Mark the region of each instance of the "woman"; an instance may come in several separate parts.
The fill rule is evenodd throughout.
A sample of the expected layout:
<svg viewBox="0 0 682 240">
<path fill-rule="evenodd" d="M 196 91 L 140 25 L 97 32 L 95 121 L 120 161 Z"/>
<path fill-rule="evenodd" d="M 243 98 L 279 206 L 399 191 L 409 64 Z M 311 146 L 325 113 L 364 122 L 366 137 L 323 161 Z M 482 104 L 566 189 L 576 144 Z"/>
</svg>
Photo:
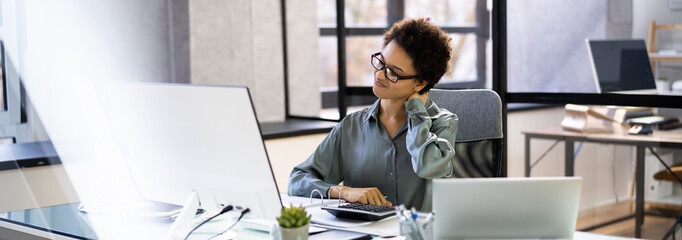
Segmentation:
<svg viewBox="0 0 682 240">
<path fill-rule="evenodd" d="M 393 25 L 385 35 L 382 51 L 371 55 L 371 63 L 374 68 L 374 79 L 373 92 L 379 98 L 371 107 L 348 115 L 335 127 L 307 160 L 294 168 L 290 176 L 288 194 L 298 196 L 309 196 L 312 190 L 317 189 L 333 198 L 342 198 L 348 201 L 379 205 L 403 204 L 424 211 L 431 211 L 431 186 L 430 179 L 448 177 L 452 175 L 455 151 L 453 147 L 457 130 L 457 116 L 436 106 L 428 97 L 428 92 L 448 70 L 451 54 L 450 37 L 427 19 L 405 19 Z M 343 181 L 345 186 L 336 185 Z M 335 186 L 341 191 L 330 189 Z"/>
</svg>

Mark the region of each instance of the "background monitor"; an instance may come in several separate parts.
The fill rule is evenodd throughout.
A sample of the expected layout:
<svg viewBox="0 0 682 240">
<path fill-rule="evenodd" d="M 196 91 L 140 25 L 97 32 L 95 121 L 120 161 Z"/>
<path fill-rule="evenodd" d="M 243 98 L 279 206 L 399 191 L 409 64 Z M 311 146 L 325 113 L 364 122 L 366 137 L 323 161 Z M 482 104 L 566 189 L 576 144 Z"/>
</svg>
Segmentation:
<svg viewBox="0 0 682 240">
<path fill-rule="evenodd" d="M 587 44 L 595 80 L 599 92 L 607 92 L 636 90 L 655 89 L 655 83 L 652 70 L 644 40 L 591 40 L 587 39 Z"/>
<path fill-rule="evenodd" d="M 251 209 L 248 217 L 274 220 L 281 210 L 281 201 L 247 87 L 206 86 L 183 84 L 129 83 L 117 82 L 106 84 L 108 116 L 140 196 L 144 199 L 179 205 L 185 204 L 192 191 L 196 191 L 202 208 L 216 211 L 229 204 Z"/>
</svg>

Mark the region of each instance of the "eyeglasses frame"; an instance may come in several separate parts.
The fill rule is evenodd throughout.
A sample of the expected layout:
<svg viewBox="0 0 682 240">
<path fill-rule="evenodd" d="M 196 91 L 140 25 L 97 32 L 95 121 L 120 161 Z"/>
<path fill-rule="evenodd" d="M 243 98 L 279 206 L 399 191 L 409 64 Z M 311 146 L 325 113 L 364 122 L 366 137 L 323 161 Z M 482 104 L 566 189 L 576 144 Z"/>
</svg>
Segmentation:
<svg viewBox="0 0 682 240">
<path fill-rule="evenodd" d="M 370 60 L 370 65 L 377 70 L 380 71 L 384 70 L 384 74 L 387 80 L 391 81 L 389 82 L 397 83 L 397 81 L 402 80 L 415 79 L 420 78 L 419 75 L 406 76 L 402 76 L 398 75 L 395 71 L 386 66 L 385 62 L 383 61 L 379 58 L 376 56 L 383 56 L 381 52 L 377 52 L 377 53 L 372 54 Z M 384 66 L 380 68 L 377 68 L 373 63 L 373 59 L 375 58 Z M 396 80 L 394 81 L 393 81 L 389 78 L 387 72 L 390 71 L 396 76 Z"/>
</svg>

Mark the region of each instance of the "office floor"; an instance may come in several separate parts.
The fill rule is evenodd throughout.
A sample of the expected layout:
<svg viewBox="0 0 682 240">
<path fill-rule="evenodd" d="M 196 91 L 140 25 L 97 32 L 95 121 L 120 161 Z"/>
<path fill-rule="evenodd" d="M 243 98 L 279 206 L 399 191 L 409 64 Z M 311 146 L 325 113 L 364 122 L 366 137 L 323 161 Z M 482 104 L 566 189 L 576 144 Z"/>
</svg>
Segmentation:
<svg viewBox="0 0 682 240">
<path fill-rule="evenodd" d="M 629 201 L 622 201 L 612 205 L 581 212 L 579 216 L 576 228 L 579 229 L 599 223 L 627 215 L 631 213 L 629 209 L 631 205 Z M 646 239 L 661 239 L 676 220 L 673 218 L 650 216 L 645 216 L 644 223 L 642 227 L 642 234 L 641 238 Z M 626 220 L 596 229 L 588 232 L 625 237 L 634 237 L 635 227 L 635 218 Z M 682 211 L 671 211 L 649 208 L 647 205 L 646 212 L 656 212 L 662 214 L 676 216 L 682 214 Z M 634 206 L 632 210 L 634 213 Z"/>
</svg>

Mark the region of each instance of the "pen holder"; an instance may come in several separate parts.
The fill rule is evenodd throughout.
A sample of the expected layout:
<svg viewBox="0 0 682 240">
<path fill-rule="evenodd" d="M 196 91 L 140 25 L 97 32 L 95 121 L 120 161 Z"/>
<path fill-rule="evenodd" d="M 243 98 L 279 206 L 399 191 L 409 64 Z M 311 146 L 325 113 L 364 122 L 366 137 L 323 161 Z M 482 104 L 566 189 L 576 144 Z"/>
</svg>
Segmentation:
<svg viewBox="0 0 682 240">
<path fill-rule="evenodd" d="M 422 234 L 423 240 L 431 240 L 433 235 L 432 234 L 433 225 L 432 223 L 430 224 L 424 225 L 425 219 L 423 218 L 417 218 L 416 222 L 417 224 L 416 225 L 420 230 Z M 414 236 L 413 230 L 415 228 L 411 226 L 412 222 L 409 222 L 399 221 L 399 232 L 401 236 L 404 236 L 406 240 L 418 240 L 420 239 L 415 239 L 411 236 Z"/>
</svg>

